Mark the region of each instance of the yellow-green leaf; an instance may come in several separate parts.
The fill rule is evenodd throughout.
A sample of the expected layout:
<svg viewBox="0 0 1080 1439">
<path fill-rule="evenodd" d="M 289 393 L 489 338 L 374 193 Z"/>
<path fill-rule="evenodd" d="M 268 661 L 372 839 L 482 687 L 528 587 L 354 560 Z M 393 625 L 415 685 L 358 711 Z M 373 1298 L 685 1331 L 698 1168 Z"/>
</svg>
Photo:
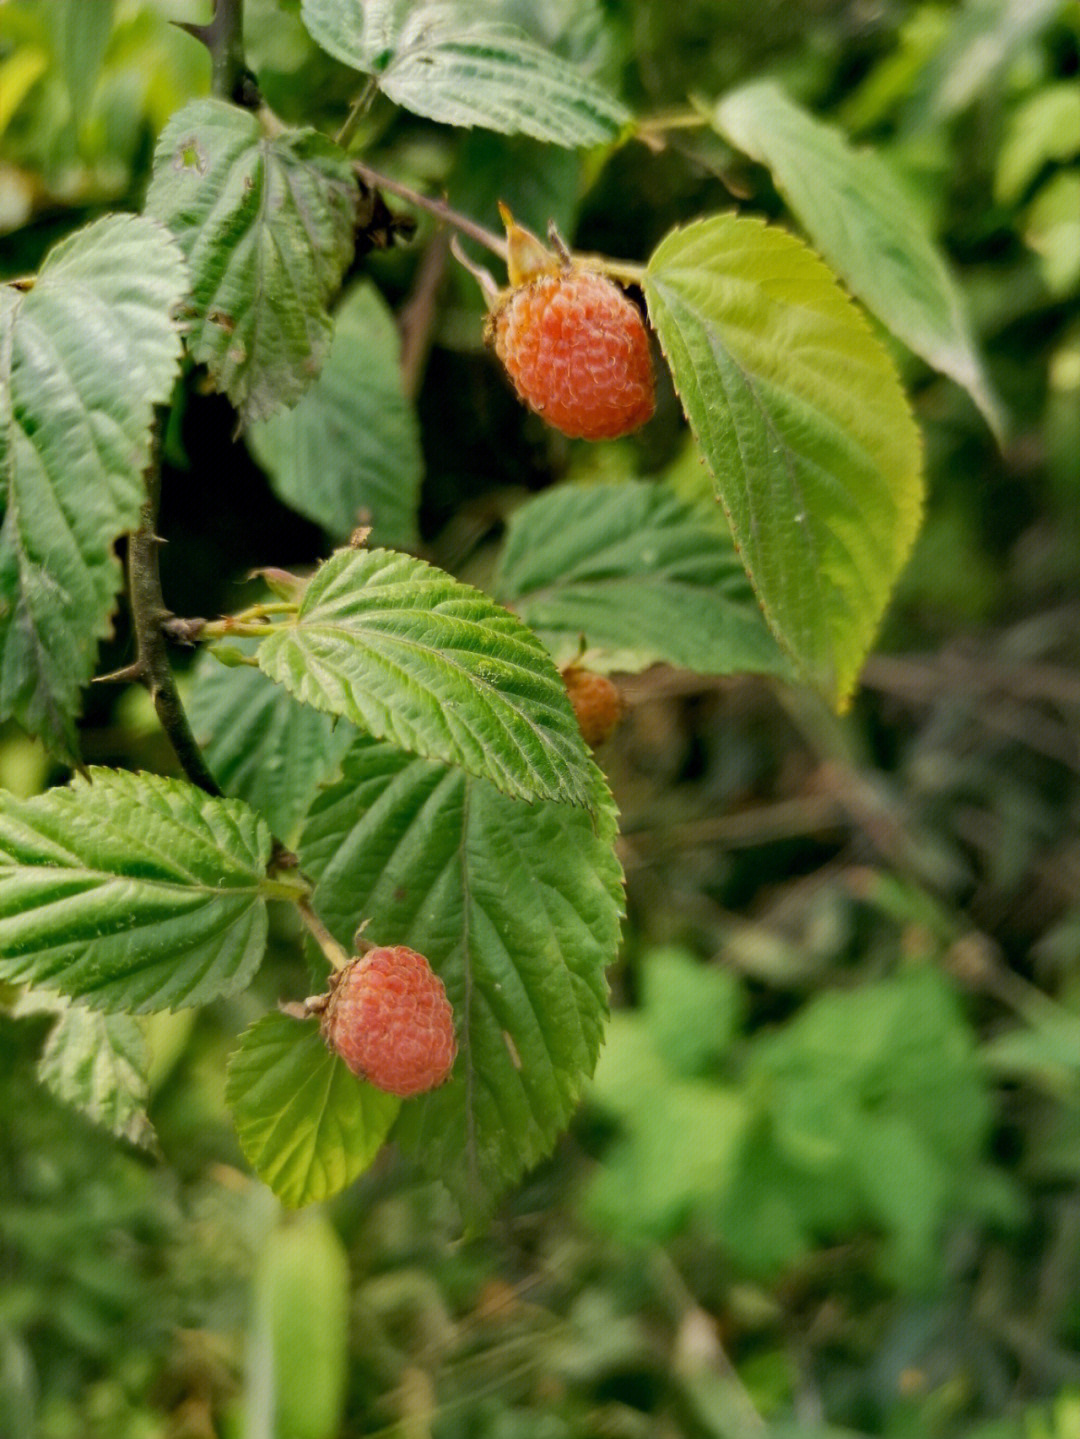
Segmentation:
<svg viewBox="0 0 1080 1439">
<path fill-rule="evenodd" d="M 835 705 L 842 708 L 851 693 L 919 526 L 922 502 L 921 442 L 892 360 L 824 263 L 800 241 L 755 219 L 720 214 L 669 234 L 650 258 L 645 281 L 648 307 L 692 428 L 712 471 L 735 541 L 770 625 L 808 680 Z"/>
</svg>

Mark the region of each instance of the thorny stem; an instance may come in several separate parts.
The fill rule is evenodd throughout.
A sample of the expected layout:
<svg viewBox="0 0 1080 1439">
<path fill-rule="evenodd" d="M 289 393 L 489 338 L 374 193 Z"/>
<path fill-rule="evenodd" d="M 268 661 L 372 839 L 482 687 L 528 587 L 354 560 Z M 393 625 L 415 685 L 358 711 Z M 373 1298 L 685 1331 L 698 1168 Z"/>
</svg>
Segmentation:
<svg viewBox="0 0 1080 1439">
<path fill-rule="evenodd" d="M 386 191 L 431 214 L 474 240 L 505 261 L 509 253 L 505 238 L 485 228 L 449 206 L 446 202 L 429 198 L 407 186 L 387 177 L 358 161 L 353 161 L 353 168 L 363 182 L 372 188 Z"/>
<path fill-rule="evenodd" d="M 128 556 L 129 589 L 137 652 L 129 676 L 143 684 L 150 694 L 159 720 L 188 779 L 208 794 L 218 796 L 222 793 L 207 765 L 192 732 L 181 702 L 171 667 L 163 625 L 171 616 L 164 603 L 160 578 L 159 549 L 162 542 L 155 532 L 160 498 L 160 448 L 161 418 L 159 413 L 154 435 L 152 459 L 146 477 L 147 498 L 142 508 L 140 526 L 130 538 Z"/>
<path fill-rule="evenodd" d="M 214 14 L 210 22 L 204 25 L 180 23 L 180 27 L 202 42 L 210 52 L 212 63 L 212 92 L 217 97 L 249 104 L 254 98 L 255 87 L 245 67 L 243 47 L 243 0 L 215 0 Z"/>
</svg>

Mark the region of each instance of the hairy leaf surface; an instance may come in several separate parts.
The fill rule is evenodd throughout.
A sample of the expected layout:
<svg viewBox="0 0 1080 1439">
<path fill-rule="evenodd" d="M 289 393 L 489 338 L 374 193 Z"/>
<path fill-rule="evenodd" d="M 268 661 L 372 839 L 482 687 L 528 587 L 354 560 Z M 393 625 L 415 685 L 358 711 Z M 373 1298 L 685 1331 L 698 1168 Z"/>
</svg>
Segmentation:
<svg viewBox="0 0 1080 1439">
<path fill-rule="evenodd" d="M 75 758 L 79 691 L 94 672 L 98 641 L 105 636 L 122 573 L 113 549 L 119 536 L 139 525 L 154 406 L 167 398 L 177 372 L 181 343 L 173 315 L 186 290 L 187 278 L 180 252 L 162 226 L 135 216 L 111 216 L 93 223 L 53 248 L 29 290 L 0 287 L 0 722 L 11 716 L 65 758 Z"/>
<path fill-rule="evenodd" d="M 284 688 L 270 683 L 261 671 L 247 666 L 225 667 L 207 653 L 196 664 L 195 681 L 187 708 L 193 730 L 213 774 L 225 792 L 243 800 L 264 817 L 274 834 L 288 842 L 317 785 L 331 774 L 355 733 L 350 725 L 297 702 Z"/>
<path fill-rule="evenodd" d="M 575 659 L 583 635 L 591 669 L 638 671 L 659 660 L 712 674 L 745 671 L 787 672 L 787 661 L 769 632 L 739 559 L 719 526 L 663 485 L 635 482 L 559 487 L 521 506 L 511 519 L 495 585 L 496 594 L 540 634 L 561 664 Z"/>
<path fill-rule="evenodd" d="M 419 432 L 415 413 L 403 390 L 400 367 L 400 341 L 393 317 L 376 288 L 366 283 L 354 289 L 335 312 L 335 330 L 330 352 L 320 376 L 296 407 L 248 429 L 247 442 L 282 501 L 321 526 L 337 542 L 346 542 L 357 525 L 370 525 L 374 543 L 409 548 L 417 539 L 416 515 L 422 470 Z"/>
<path fill-rule="evenodd" d="M 58 990 L 100 1008 L 141 1011 L 197 1004 L 242 989 L 250 980 L 264 953 L 267 923 L 262 885 L 272 840 L 266 824 L 239 800 L 211 798 L 189 784 L 152 775 L 94 769 L 91 777 L 24 801 L 0 792 L 0 978 Z"/>
<path fill-rule="evenodd" d="M 412 752 L 462 766 L 516 797 L 589 804 L 593 794 L 588 757 L 560 677 L 542 643 L 519 620 L 478 591 L 419 560 L 394 552 L 340 550 L 320 568 L 306 589 L 295 620 L 275 627 L 256 650 L 260 668 L 303 702 L 330 713 L 343 715 L 362 729 Z"/>
<path fill-rule="evenodd" d="M 352 1182 L 372 1162 L 396 1117 L 401 1101 L 357 1079 L 321 1039 L 317 1022 L 296 1020 L 279 1013 L 270 1013 L 246 1030 L 229 1062 L 225 1093 L 245 1155 L 256 1171 L 286 1205 L 295 1208 L 331 1197 Z"/>
<path fill-rule="evenodd" d="M 154 1133 L 146 1112 L 149 1058 L 141 1026 L 131 1015 L 102 1013 L 43 991 L 26 991 L 12 1010 L 17 1017 L 47 1013 L 55 1018 L 37 1066 L 38 1078 L 55 1096 L 115 1134 L 137 1145 L 153 1146 Z"/>
<path fill-rule="evenodd" d="M 891 359 L 825 265 L 799 241 L 754 219 L 720 214 L 671 233 L 650 258 L 645 284 L 649 310 L 695 435 L 713 474 L 739 552 L 773 631 L 807 677 L 833 704 L 846 703 L 920 524 L 922 499 L 920 440 Z"/>
<path fill-rule="evenodd" d="M 499 19 L 499 7 L 488 0 L 473 0 L 470 4 L 406 0 L 302 0 L 301 14 L 306 27 L 319 45 L 342 62 L 375 76 L 383 93 L 400 106 L 445 124 L 524 134 L 570 148 L 613 140 L 628 116 L 623 106 L 571 64 Z"/>
<path fill-rule="evenodd" d="M 514 803 L 482 780 L 362 739 L 346 758 L 342 779 L 317 797 L 301 839 L 301 865 L 318 880 L 314 906 L 339 939 L 348 944 L 359 921 L 370 918 L 370 938 L 406 944 L 424 954 L 445 983 L 454 1010 L 459 1054 L 450 1083 L 405 1105 L 395 1135 L 452 1189 L 467 1216 L 478 1217 L 527 1168 L 549 1152 L 568 1120 L 597 1057 L 606 1010 L 605 968 L 616 956 L 622 907 L 621 872 L 614 851 L 615 811 L 599 771 L 592 769 L 595 815 L 563 805 Z"/>
<path fill-rule="evenodd" d="M 153 1143 L 153 1132 L 146 1114 L 147 1091 L 146 1072 L 148 1061 L 144 1038 L 137 1022 L 127 1014 L 102 1014 L 75 1004 L 62 1014 L 49 1036 L 38 1067 L 39 1078 L 59 1099 L 82 1111 L 115 1134 L 143 1147 Z"/>
<path fill-rule="evenodd" d="M 311 130 L 286 132 L 272 139 L 263 135 L 257 115 L 214 98 L 193 101 L 171 119 L 159 138 L 146 208 L 172 230 L 189 260 L 193 284 L 192 319 L 188 343 L 194 359 L 207 364 L 215 385 L 227 394 L 245 423 L 267 417 L 280 407 L 295 404 L 321 370 L 333 328 L 326 306 L 352 256 L 358 189 L 347 158 L 331 141 Z"/>
</svg>

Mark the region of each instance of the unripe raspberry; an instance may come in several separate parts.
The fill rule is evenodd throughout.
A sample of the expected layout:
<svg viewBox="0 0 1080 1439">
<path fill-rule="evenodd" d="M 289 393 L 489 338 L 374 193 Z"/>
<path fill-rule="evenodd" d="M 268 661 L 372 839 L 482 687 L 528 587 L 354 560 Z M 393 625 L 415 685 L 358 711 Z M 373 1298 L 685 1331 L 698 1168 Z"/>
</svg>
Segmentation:
<svg viewBox="0 0 1080 1439">
<path fill-rule="evenodd" d="M 456 1055 L 453 1013 L 442 982 L 424 956 L 404 946 L 374 948 L 332 976 L 330 994 L 321 1018 L 321 1035 L 354 1074 L 386 1092 L 407 1098 L 439 1086 L 449 1077 Z"/>
<path fill-rule="evenodd" d="M 614 731 L 623 713 L 623 703 L 620 693 L 612 681 L 604 676 L 572 664 L 562 670 L 562 676 L 584 740 L 592 749 L 606 741 Z"/>
<path fill-rule="evenodd" d="M 637 429 L 651 418 L 655 407 L 653 366 L 647 333 L 640 312 L 612 280 L 592 270 L 570 267 L 555 273 L 542 274 L 513 289 L 490 318 L 487 332 L 522 401 L 567 436 L 594 440 L 616 438 Z"/>
</svg>

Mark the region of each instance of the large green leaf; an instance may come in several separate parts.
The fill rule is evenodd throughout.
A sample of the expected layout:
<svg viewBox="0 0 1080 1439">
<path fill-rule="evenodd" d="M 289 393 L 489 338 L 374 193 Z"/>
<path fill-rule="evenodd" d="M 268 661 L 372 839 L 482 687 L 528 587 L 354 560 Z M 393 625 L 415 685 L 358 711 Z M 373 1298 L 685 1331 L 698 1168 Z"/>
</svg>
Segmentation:
<svg viewBox="0 0 1080 1439">
<path fill-rule="evenodd" d="M 143 472 L 149 461 L 153 406 L 167 399 L 179 364 L 180 340 L 172 314 L 186 291 L 186 270 L 177 247 L 158 224 L 135 217 L 113 215 L 88 226 L 52 250 L 31 289 L 0 288 L 0 722 L 10 715 L 68 759 L 76 754 L 75 718 L 80 688 L 93 674 L 98 641 L 109 632 L 109 617 L 122 576 L 113 548 L 119 536 L 137 526 L 145 492 Z"/>
<path fill-rule="evenodd" d="M 620 868 L 614 853 L 615 812 L 599 771 L 592 770 L 595 816 L 564 805 L 515 803 L 481 780 L 364 739 L 347 755 L 341 780 L 317 797 L 301 840 L 301 863 L 318 881 L 314 904 L 340 941 L 348 944 L 360 920 L 368 918 L 372 939 L 406 944 L 425 954 L 443 979 L 455 1013 L 459 1055 L 450 1084 L 405 1105 L 395 1135 L 453 1190 L 466 1214 L 479 1215 L 528 1167 L 547 1154 L 567 1122 L 597 1058 L 606 1006 L 605 967 L 616 958 L 622 901 Z"/>
<path fill-rule="evenodd" d="M 588 757 L 561 679 L 541 642 L 521 622 L 484 595 L 419 560 L 394 552 L 341 550 L 321 567 L 307 587 L 294 620 L 276 626 L 257 647 L 260 668 L 303 702 L 347 718 L 376 738 L 385 738 L 414 753 L 450 762 L 487 778 L 510 795 L 588 804 L 593 796 Z"/>
<path fill-rule="evenodd" d="M 266 418 L 280 407 L 294 404 L 321 371 L 333 327 L 326 306 L 352 256 L 357 199 L 356 181 L 345 155 L 326 138 L 309 129 L 266 137 L 255 114 L 213 98 L 191 101 L 164 128 L 155 153 L 153 178 L 147 197 L 147 210 L 171 228 L 188 258 L 192 274 L 194 315 L 188 341 L 193 358 L 208 365 L 214 384 L 227 393 L 245 423 Z"/>
<path fill-rule="evenodd" d="M 296 1207 L 328 1198 L 353 1181 L 371 1163 L 382 1144 L 400 1107 L 400 1100 L 358 1080 L 322 1041 L 317 1024 L 270 1013 L 247 1029 L 229 1062 L 225 1094 L 245 1155 L 260 1176 L 287 1206 Z"/>
<path fill-rule="evenodd" d="M 272 840 L 266 824 L 238 800 L 211 798 L 186 782 L 95 768 L 91 777 L 22 802 L 0 791 L 0 978 L 53 988 L 100 1008 L 139 1011 L 198 1004 L 245 987 L 262 959 L 267 927 L 263 883 Z"/>
<path fill-rule="evenodd" d="M 374 285 L 358 286 L 336 310 L 334 336 L 329 356 L 318 379 L 297 406 L 249 429 L 246 440 L 280 498 L 289 506 L 321 525 L 334 540 L 344 543 L 359 524 L 371 525 L 375 543 L 406 548 L 416 544 L 416 514 L 423 467 L 416 415 L 403 390 L 400 369 L 400 343 L 393 317 Z"/>
<path fill-rule="evenodd" d="M 713 124 L 731 143 L 768 167 L 778 188 L 815 245 L 853 291 L 913 351 L 966 388 L 997 435 L 1002 435 L 1002 415 L 987 379 L 970 328 L 962 294 L 922 220 L 884 160 L 872 151 L 854 148 L 839 130 L 818 120 L 771 82 L 756 82 L 725 95 L 712 111 Z"/>
<path fill-rule="evenodd" d="M 624 107 L 572 65 L 499 19 L 499 6 L 490 0 L 473 0 L 467 4 L 433 0 L 302 0 L 301 17 L 312 36 L 328 53 L 359 70 L 375 75 L 383 92 L 396 103 L 420 115 L 454 126 L 479 126 L 574 148 L 613 140 L 628 117 Z"/>
<path fill-rule="evenodd" d="M 716 523 L 661 484 L 630 482 L 557 488 L 523 505 L 511 518 L 494 592 L 540 634 L 561 664 L 574 659 L 584 636 L 590 668 L 638 671 L 659 660 L 711 674 L 741 671 L 787 672 L 788 663 L 769 632 L 730 539 Z"/>
<path fill-rule="evenodd" d="M 101 1013 L 46 992 L 27 991 L 13 1009 L 17 1016 L 45 1013 L 56 1017 L 38 1063 L 38 1078 L 58 1098 L 116 1134 L 142 1146 L 154 1145 L 154 1134 L 146 1113 L 149 1061 L 145 1039 L 139 1022 L 129 1015 Z"/>
<path fill-rule="evenodd" d="M 277 836 L 288 842 L 317 785 L 331 774 L 355 733 L 350 725 L 297 702 L 285 689 L 270 683 L 260 671 L 248 666 L 226 667 L 207 653 L 200 657 L 187 707 L 192 728 L 214 776 L 225 792 L 245 801 L 260 813 Z"/>
<path fill-rule="evenodd" d="M 922 500 L 920 439 L 893 365 L 884 348 L 823 263 L 799 241 L 756 220 L 721 214 L 666 236 L 649 261 L 645 284 L 648 307 L 696 438 L 709 464 L 741 555 L 771 627 L 812 683 L 832 702 L 841 706 L 849 696 L 919 526 Z"/>
</svg>

